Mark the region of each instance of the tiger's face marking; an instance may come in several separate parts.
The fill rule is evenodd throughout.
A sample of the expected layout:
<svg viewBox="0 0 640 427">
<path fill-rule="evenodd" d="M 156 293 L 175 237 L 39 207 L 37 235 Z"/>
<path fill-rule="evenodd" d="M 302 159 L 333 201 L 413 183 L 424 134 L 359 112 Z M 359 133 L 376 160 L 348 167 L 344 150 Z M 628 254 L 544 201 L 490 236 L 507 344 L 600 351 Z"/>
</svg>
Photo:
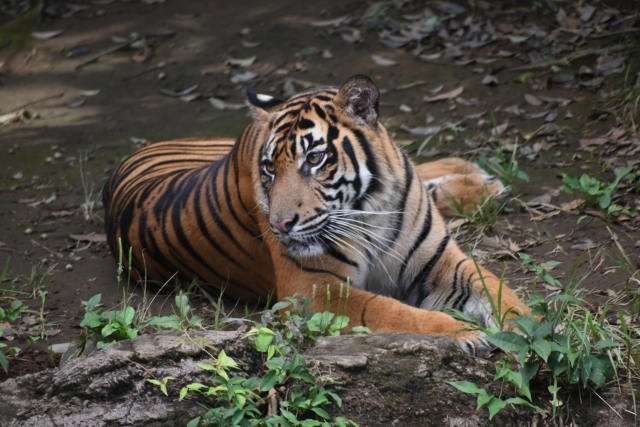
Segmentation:
<svg viewBox="0 0 640 427">
<path fill-rule="evenodd" d="M 269 98 L 269 106 L 262 107 L 260 95 L 249 94 L 249 100 L 260 119 L 267 122 L 269 131 L 265 138 L 260 150 L 258 195 L 260 206 L 268 217 L 273 233 L 287 248 L 292 255 L 310 257 L 322 254 L 342 237 L 330 229 L 332 218 L 347 211 L 362 210 L 377 188 L 377 167 L 370 167 L 379 163 L 376 142 L 384 128 L 377 122 L 377 91 L 369 79 L 359 78 L 346 84 L 341 88 L 325 87 L 301 93 L 277 105 Z"/>
</svg>

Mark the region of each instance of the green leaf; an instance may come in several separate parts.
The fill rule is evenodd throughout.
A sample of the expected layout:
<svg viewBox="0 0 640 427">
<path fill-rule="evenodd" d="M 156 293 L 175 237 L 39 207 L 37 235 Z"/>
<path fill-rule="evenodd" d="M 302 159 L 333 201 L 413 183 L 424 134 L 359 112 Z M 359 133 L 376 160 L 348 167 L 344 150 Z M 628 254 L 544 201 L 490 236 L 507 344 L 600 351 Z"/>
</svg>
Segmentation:
<svg viewBox="0 0 640 427">
<path fill-rule="evenodd" d="M 99 317 L 94 315 L 90 315 L 89 317 L 85 317 L 80 324 L 81 327 L 96 328 L 102 326 L 102 321 Z"/>
<path fill-rule="evenodd" d="M 559 300 L 571 302 L 578 305 L 582 306 L 584 302 L 570 295 L 564 294 L 559 294 L 551 297 L 550 298 L 551 301 L 554 301 Z"/>
<path fill-rule="evenodd" d="M 597 198 L 599 205 L 601 209 L 606 209 L 611 203 L 611 197 L 609 193 L 606 193 L 601 195 Z"/>
<path fill-rule="evenodd" d="M 260 390 L 263 391 L 267 391 L 274 387 L 278 380 L 277 372 L 274 370 L 270 370 L 262 379 L 260 383 Z"/>
<path fill-rule="evenodd" d="M 489 416 L 489 420 L 491 420 L 495 415 L 498 412 L 502 409 L 506 407 L 507 403 L 504 401 L 498 398 L 494 397 L 492 397 L 488 404 Z"/>
<path fill-rule="evenodd" d="M 199 425 L 201 418 L 202 417 L 197 417 L 189 421 L 189 422 L 186 427 L 196 427 Z"/>
<path fill-rule="evenodd" d="M 330 415 L 324 410 L 318 407 L 314 407 L 310 409 L 312 410 L 312 411 L 321 417 L 325 419 L 331 419 Z"/>
<path fill-rule="evenodd" d="M 0 353 L 0 367 L 2 367 L 6 374 L 7 372 L 8 374 L 8 368 L 9 364 L 8 360 L 4 354 L 5 353 Z"/>
<path fill-rule="evenodd" d="M 531 347 L 546 363 L 551 352 L 551 342 L 539 339 L 534 341 Z"/>
<path fill-rule="evenodd" d="M 597 350 L 601 350 L 606 348 L 610 348 L 619 347 L 621 344 L 608 340 L 604 339 L 604 340 L 599 341 L 594 345 L 594 349 Z"/>
<path fill-rule="evenodd" d="M 349 334 L 358 334 L 369 335 L 372 333 L 371 331 L 368 327 L 364 326 L 354 326 L 349 332 Z"/>
<path fill-rule="evenodd" d="M 280 408 L 280 412 L 281 412 L 284 418 L 285 418 L 294 425 L 296 426 L 300 425 L 300 423 L 295 416 L 295 415 L 283 408 Z"/>
<path fill-rule="evenodd" d="M 123 313 L 124 321 L 125 326 L 130 326 L 132 323 L 134 319 L 135 315 L 135 310 L 132 306 L 127 306 L 124 311 Z"/>
<path fill-rule="evenodd" d="M 454 382 L 450 381 L 446 381 L 446 383 L 452 386 L 465 393 L 471 394 L 475 394 L 479 393 L 486 392 L 485 390 L 480 388 L 473 383 L 465 381 L 458 381 Z"/>
<path fill-rule="evenodd" d="M 113 324 L 108 324 L 102 329 L 101 334 L 103 337 L 107 337 L 113 333 L 117 331 L 117 330 L 114 326 L 114 324 L 118 325 L 116 324 L 118 323 L 111 323 Z"/>
<path fill-rule="evenodd" d="M 179 319 L 175 314 L 170 316 L 155 316 L 149 319 L 143 326 L 143 328 L 154 326 L 170 329 L 174 329 L 181 330 L 182 328 Z"/>
<path fill-rule="evenodd" d="M 538 328 L 540 324 L 537 319 L 532 316 L 520 316 L 519 318 L 511 319 L 509 322 L 514 325 L 524 334 L 529 337 L 533 337 L 534 332 Z"/>
<path fill-rule="evenodd" d="M 482 390 L 482 392 L 478 394 L 477 401 L 477 406 L 476 410 L 478 410 L 483 406 L 489 402 L 494 397 L 493 395 L 489 395 L 486 391 Z"/>
<path fill-rule="evenodd" d="M 283 309 L 291 305 L 292 305 L 292 303 L 288 301 L 280 301 L 273 305 L 271 308 L 272 311 L 278 311 Z"/>
<path fill-rule="evenodd" d="M 505 401 L 505 404 L 517 404 L 527 406 L 537 410 L 543 413 L 544 413 L 548 412 L 544 410 L 535 405 L 531 404 L 531 403 L 523 399 L 518 397 L 513 397 L 515 398 L 510 398 Z"/>
<path fill-rule="evenodd" d="M 330 391 L 326 391 L 327 394 L 333 398 L 339 408 L 343 407 L 342 406 L 342 399 L 336 394 Z"/>
<path fill-rule="evenodd" d="M 261 332 L 256 338 L 255 342 L 257 350 L 261 352 L 266 352 L 274 337 L 274 335 L 272 334 L 263 333 Z"/>
<path fill-rule="evenodd" d="M 529 345 L 525 338 L 518 334 L 513 332 L 505 331 L 486 336 L 486 340 L 504 351 L 512 351 L 517 352 L 528 349 Z"/>
<path fill-rule="evenodd" d="M 88 312 L 93 311 L 96 305 L 100 302 L 102 294 L 97 294 L 92 297 L 91 297 L 87 303 L 86 310 Z"/>
</svg>

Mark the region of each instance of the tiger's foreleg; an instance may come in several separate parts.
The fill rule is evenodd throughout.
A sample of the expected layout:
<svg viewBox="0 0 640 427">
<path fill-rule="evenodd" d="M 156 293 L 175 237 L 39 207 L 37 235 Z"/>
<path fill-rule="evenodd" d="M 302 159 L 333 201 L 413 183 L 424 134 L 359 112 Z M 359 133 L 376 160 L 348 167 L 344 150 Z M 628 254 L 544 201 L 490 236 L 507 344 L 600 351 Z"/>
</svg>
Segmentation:
<svg viewBox="0 0 640 427">
<path fill-rule="evenodd" d="M 481 331 L 471 330 L 468 324 L 454 319 L 447 314 L 437 311 L 428 311 L 407 305 L 398 300 L 358 289 L 352 286 L 347 290 L 345 281 L 339 281 L 332 275 L 323 275 L 307 273 L 298 268 L 282 268 L 276 261 L 277 291 L 278 299 L 300 293 L 310 298 L 314 296 L 310 309 L 317 312 L 329 311 L 338 315 L 346 315 L 349 319 L 348 330 L 355 326 L 366 326 L 373 332 L 385 333 L 400 332 L 410 332 L 428 335 L 445 335 L 453 337 L 464 351 L 474 356 L 485 356 L 491 348 Z"/>
<path fill-rule="evenodd" d="M 529 314 L 530 311 L 508 286 L 492 273 L 483 267 L 478 265 L 474 260 L 464 255 L 456 245 L 450 245 L 442 256 L 441 261 L 434 269 L 431 281 L 426 285 L 429 289 L 429 298 L 423 303 L 422 308 L 430 309 L 438 307 L 445 307 L 454 308 L 477 320 L 486 327 L 502 326 L 505 330 L 516 330 L 508 321 L 523 314 Z"/>
</svg>

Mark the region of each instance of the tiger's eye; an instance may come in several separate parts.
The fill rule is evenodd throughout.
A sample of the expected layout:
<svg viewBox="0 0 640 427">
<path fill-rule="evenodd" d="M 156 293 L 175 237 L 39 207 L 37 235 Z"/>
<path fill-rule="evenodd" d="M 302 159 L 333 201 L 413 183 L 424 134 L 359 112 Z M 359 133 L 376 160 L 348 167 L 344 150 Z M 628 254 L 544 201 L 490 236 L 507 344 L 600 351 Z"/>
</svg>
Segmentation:
<svg viewBox="0 0 640 427">
<path fill-rule="evenodd" d="M 265 165 L 264 164 L 266 170 L 270 173 L 274 173 L 276 168 L 274 163 L 270 161 L 268 162 L 266 162 Z"/>
<path fill-rule="evenodd" d="M 316 165 L 320 163 L 323 158 L 324 154 L 325 153 L 321 153 L 315 152 L 317 153 L 312 153 L 308 154 L 307 158 L 307 162 L 311 164 L 312 165 Z"/>
</svg>

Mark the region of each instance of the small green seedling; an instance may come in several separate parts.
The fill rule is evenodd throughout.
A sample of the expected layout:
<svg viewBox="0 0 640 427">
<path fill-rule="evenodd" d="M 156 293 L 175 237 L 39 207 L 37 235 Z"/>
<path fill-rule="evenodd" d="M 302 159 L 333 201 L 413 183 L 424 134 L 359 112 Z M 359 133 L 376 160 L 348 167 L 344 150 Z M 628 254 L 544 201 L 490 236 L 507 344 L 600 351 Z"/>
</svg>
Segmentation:
<svg viewBox="0 0 640 427">
<path fill-rule="evenodd" d="M 621 208 L 612 202 L 613 197 L 617 191 L 621 180 L 627 178 L 632 181 L 636 178 L 632 173 L 632 169 L 627 167 L 619 167 L 614 170 L 615 176 L 615 180 L 610 183 L 604 183 L 599 180 L 584 173 L 579 179 L 569 174 L 563 174 L 563 180 L 564 184 L 560 186 L 560 190 L 573 194 L 575 190 L 580 190 L 586 199 L 580 208 L 596 207 L 606 212 L 607 217 L 614 216 L 620 213 Z"/>
</svg>

